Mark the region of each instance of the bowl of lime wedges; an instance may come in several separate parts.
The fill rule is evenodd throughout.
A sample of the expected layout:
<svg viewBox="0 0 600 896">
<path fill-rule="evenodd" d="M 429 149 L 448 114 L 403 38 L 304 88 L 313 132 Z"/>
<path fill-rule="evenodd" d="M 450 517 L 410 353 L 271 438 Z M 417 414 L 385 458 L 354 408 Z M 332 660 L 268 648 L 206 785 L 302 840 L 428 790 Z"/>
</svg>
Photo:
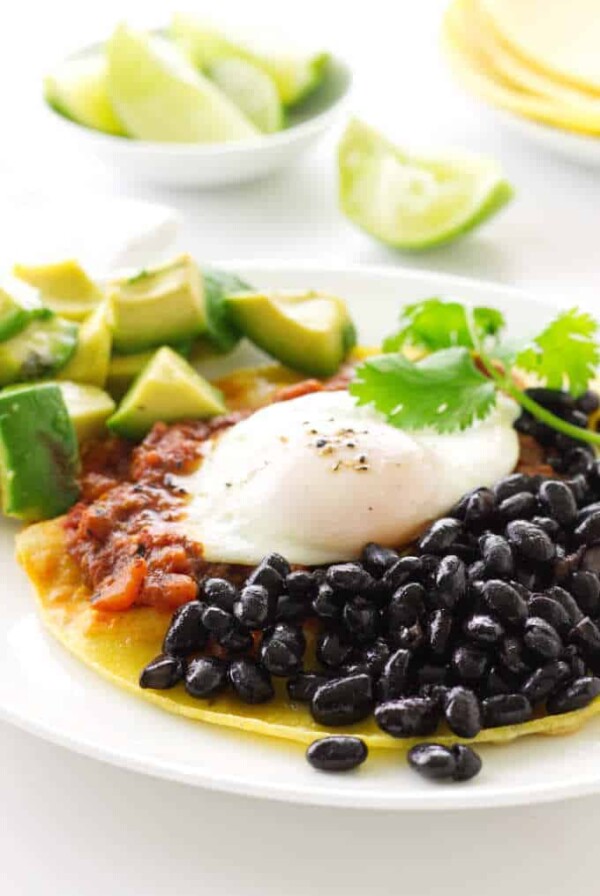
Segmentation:
<svg viewBox="0 0 600 896">
<path fill-rule="evenodd" d="M 305 52 L 262 49 L 253 41 L 236 39 L 187 15 L 175 15 L 169 28 L 159 32 L 140 32 L 120 23 L 107 42 L 86 48 L 64 60 L 47 75 L 44 85 L 45 104 L 64 133 L 129 178 L 174 187 L 213 187 L 244 182 L 269 174 L 295 161 L 339 116 L 351 86 L 351 73 L 346 63 L 326 52 Z"/>
</svg>

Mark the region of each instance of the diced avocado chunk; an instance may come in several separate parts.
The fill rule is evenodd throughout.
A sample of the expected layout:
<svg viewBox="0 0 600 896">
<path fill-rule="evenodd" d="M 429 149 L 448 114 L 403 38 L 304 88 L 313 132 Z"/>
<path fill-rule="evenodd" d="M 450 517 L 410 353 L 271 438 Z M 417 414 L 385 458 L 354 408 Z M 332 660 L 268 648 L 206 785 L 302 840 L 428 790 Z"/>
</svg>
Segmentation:
<svg viewBox="0 0 600 896">
<path fill-rule="evenodd" d="M 104 387 L 107 381 L 110 359 L 112 340 L 112 334 L 108 321 L 108 309 L 104 302 L 79 326 L 77 348 L 68 362 L 58 373 L 58 378 L 84 384 L 88 384 L 100 387 Z"/>
<path fill-rule="evenodd" d="M 13 277 L 5 276 L 0 283 L 0 342 L 8 339 L 15 335 L 25 328 L 32 318 L 32 312 L 39 311 L 41 305 L 34 290 Z"/>
<path fill-rule="evenodd" d="M 70 418 L 75 430 L 80 444 L 91 439 L 100 438 L 106 431 L 106 421 L 115 411 L 116 403 L 106 392 L 97 386 L 68 381 L 63 381 L 56 383 L 59 387 Z"/>
<path fill-rule="evenodd" d="M 166 346 L 158 350 L 124 397 L 115 413 L 108 421 L 109 428 L 120 435 L 133 439 L 141 439 L 158 420 L 169 423 L 187 419 L 201 419 L 223 414 L 226 409 L 219 391 L 193 369 L 184 359 L 171 349 Z"/>
<path fill-rule="evenodd" d="M 28 522 L 53 517 L 64 512 L 77 500 L 79 492 L 76 478 L 79 464 L 77 437 L 60 389 L 55 383 L 37 383 L 0 392 L 0 490 L 3 513 Z"/>
<path fill-rule="evenodd" d="M 16 264 L 13 269 L 13 273 L 22 280 L 39 290 L 42 302 L 56 313 L 71 320 L 81 321 L 91 313 L 102 299 L 102 292 L 75 259 L 68 259 L 59 262 L 35 265 Z"/>
<path fill-rule="evenodd" d="M 107 391 L 118 401 L 126 392 L 134 380 L 147 365 L 154 355 L 155 350 L 146 350 L 148 351 L 125 355 L 114 354 L 110 360 L 106 385 Z M 192 344 L 185 342 L 171 347 L 180 355 L 187 358 L 192 350 Z"/>
<path fill-rule="evenodd" d="M 203 268 L 203 272 L 207 319 L 207 326 L 206 335 L 214 345 L 218 351 L 225 352 L 231 351 L 239 341 L 242 334 L 240 330 L 231 319 L 226 299 L 227 295 L 236 292 L 250 290 L 252 287 L 236 275 L 230 272 L 214 269 Z"/>
<path fill-rule="evenodd" d="M 77 325 L 54 314 L 48 309 L 42 309 L 22 331 L 12 338 L 0 343 L 0 387 L 13 383 L 34 380 L 51 376 L 65 366 L 76 350 L 77 342 Z"/>
<path fill-rule="evenodd" d="M 231 295 L 226 298 L 231 318 L 250 340 L 277 360 L 291 368 L 317 377 L 326 377 L 335 373 L 356 341 L 355 329 L 345 303 L 337 297 L 317 292 L 289 292 L 269 293 L 246 292 Z"/>
<path fill-rule="evenodd" d="M 196 263 L 189 255 L 185 254 L 162 266 L 144 270 L 132 277 L 118 279 L 111 282 L 108 288 L 108 295 L 115 350 L 124 353 L 133 353 L 165 344 L 172 344 L 191 339 L 206 330 L 206 310 L 202 275 Z"/>
</svg>

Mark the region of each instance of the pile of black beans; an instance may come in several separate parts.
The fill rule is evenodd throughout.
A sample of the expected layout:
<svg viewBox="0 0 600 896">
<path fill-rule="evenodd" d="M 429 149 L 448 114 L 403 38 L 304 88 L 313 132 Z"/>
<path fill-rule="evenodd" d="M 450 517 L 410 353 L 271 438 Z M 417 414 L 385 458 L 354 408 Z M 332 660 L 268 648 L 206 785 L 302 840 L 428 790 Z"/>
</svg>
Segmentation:
<svg viewBox="0 0 600 896">
<path fill-rule="evenodd" d="M 325 727 L 349 726 L 373 715 L 378 726 L 394 738 L 432 737 L 443 722 L 458 737 L 470 740 L 484 728 L 523 723 L 537 713 L 559 714 L 584 707 L 600 694 L 600 499 L 600 463 L 586 452 L 587 463 L 571 476 L 553 479 L 516 473 L 502 479 L 492 488 L 479 488 L 463 496 L 447 516 L 432 523 L 408 556 L 374 543 L 366 545 L 359 561 L 309 570 L 295 569 L 279 554 L 267 555 L 239 589 L 224 579 L 211 578 L 202 583 L 200 598 L 177 609 L 164 639 L 163 653 L 143 669 L 141 687 L 170 688 L 182 680 L 189 695 L 205 700 L 229 688 L 244 703 L 259 704 L 274 698 L 273 679 L 285 679 L 290 702 L 307 704 L 314 719 Z M 476 759 L 428 744 L 411 758 L 412 766 L 431 777 L 467 778 L 461 767 L 478 770 Z M 317 749 L 317 762 L 332 748 L 337 763 L 363 761 L 366 752 L 354 742 Z"/>
<path fill-rule="evenodd" d="M 559 432 L 546 424 L 539 421 L 526 411 L 523 411 L 515 423 L 515 428 L 521 433 L 532 436 L 547 451 L 547 461 L 558 474 L 575 475 L 586 472 L 594 458 L 593 448 L 578 440 Z M 589 390 L 576 398 L 564 391 L 539 387 L 525 390 L 526 394 L 543 407 L 567 422 L 579 428 L 587 428 L 589 424 L 589 416 L 597 411 L 600 406 L 600 399 L 597 393 Z"/>
</svg>

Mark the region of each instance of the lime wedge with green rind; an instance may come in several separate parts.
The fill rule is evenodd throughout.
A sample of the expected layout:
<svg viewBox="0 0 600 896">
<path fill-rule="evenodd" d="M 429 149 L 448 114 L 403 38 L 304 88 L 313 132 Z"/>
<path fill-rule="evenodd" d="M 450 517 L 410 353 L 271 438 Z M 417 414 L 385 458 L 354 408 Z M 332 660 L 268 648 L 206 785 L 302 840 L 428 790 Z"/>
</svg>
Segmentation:
<svg viewBox="0 0 600 896">
<path fill-rule="evenodd" d="M 242 112 L 262 133 L 273 133 L 282 129 L 284 120 L 283 109 L 275 83 L 265 71 L 247 60 L 234 57 L 220 59 L 208 68 L 207 73 L 210 79 Z"/>
<path fill-rule="evenodd" d="M 125 130 L 110 101 L 108 92 L 107 65 L 105 58 L 99 54 L 92 55 L 67 60 L 46 76 L 44 83 L 44 92 L 46 100 L 54 109 L 66 117 L 84 126 L 115 135 L 125 135 Z"/>
<path fill-rule="evenodd" d="M 498 165 L 493 160 L 473 155 L 449 154 L 435 158 L 420 158 L 407 154 L 376 131 L 358 120 L 352 120 L 347 128 L 338 148 L 340 208 L 351 221 L 376 238 L 394 247 L 407 250 L 423 250 L 447 243 L 473 229 L 501 209 L 512 198 L 513 190 L 504 178 Z"/>
<path fill-rule="evenodd" d="M 124 25 L 120 25 L 109 40 L 107 46 L 109 97 L 130 135 L 139 139 L 168 142 L 208 143 L 234 141 L 256 136 L 259 132 L 234 104 L 205 77 L 197 71 L 179 51 L 164 39 L 135 31 Z"/>
<path fill-rule="evenodd" d="M 264 51 L 243 41 L 236 41 L 229 38 L 219 30 L 190 15 L 184 14 L 174 14 L 171 27 L 171 36 L 197 68 L 204 71 L 222 59 L 237 58 L 243 59 L 262 69 L 272 78 L 276 85 L 282 103 L 286 106 L 294 105 L 304 98 L 318 86 L 324 75 L 329 58 L 329 54 L 322 52 L 305 55 L 292 53 Z"/>
</svg>

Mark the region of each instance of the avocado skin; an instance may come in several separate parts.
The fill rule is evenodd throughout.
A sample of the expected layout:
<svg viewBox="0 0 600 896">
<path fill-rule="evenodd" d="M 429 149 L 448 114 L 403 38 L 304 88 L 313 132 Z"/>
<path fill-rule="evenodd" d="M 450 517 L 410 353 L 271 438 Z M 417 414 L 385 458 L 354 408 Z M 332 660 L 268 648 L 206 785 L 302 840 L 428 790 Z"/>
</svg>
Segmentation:
<svg viewBox="0 0 600 896">
<path fill-rule="evenodd" d="M 59 387 L 50 383 L 38 383 L 0 391 L 0 478 L 3 514 L 29 522 L 53 517 L 66 511 L 79 497 L 79 489 L 76 478 L 79 468 L 79 459 L 77 438 Z"/>
<path fill-rule="evenodd" d="M 225 299 L 228 294 L 249 290 L 253 288 L 235 274 L 221 270 L 203 268 L 203 274 L 207 312 L 207 336 L 219 351 L 225 353 L 231 351 L 241 339 L 243 334 L 231 318 Z"/>
</svg>

